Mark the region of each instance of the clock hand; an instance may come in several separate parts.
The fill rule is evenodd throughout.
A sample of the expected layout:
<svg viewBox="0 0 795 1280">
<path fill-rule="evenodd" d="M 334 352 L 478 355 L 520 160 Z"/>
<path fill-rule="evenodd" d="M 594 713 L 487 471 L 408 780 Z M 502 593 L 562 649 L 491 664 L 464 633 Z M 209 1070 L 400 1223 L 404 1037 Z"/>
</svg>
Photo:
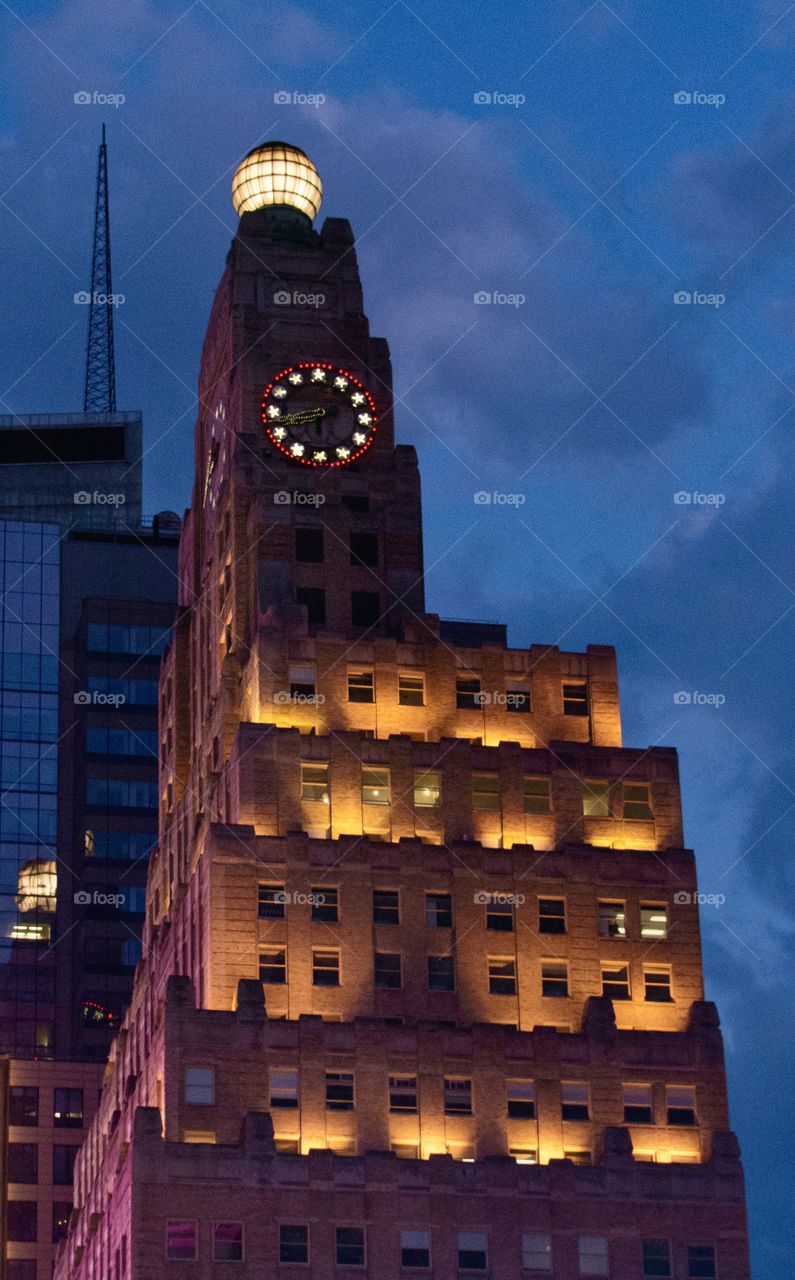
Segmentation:
<svg viewBox="0 0 795 1280">
<path fill-rule="evenodd" d="M 323 407 L 311 410 L 308 410 L 282 415 L 276 420 L 278 424 L 287 425 L 301 425 L 311 423 L 317 421 L 325 416 L 326 411 Z"/>
</svg>

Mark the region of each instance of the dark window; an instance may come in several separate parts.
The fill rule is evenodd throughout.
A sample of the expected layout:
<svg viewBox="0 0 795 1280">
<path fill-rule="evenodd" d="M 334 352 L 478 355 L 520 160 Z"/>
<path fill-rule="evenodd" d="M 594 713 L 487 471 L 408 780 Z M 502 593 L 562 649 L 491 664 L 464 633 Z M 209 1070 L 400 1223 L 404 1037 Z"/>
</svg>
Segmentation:
<svg viewBox="0 0 795 1280">
<path fill-rule="evenodd" d="M 486 929 L 495 932 L 514 932 L 514 902 L 510 900 L 511 896 L 505 894 L 501 895 L 489 894 L 486 904 Z"/>
<path fill-rule="evenodd" d="M 507 1081 L 507 1113 L 509 1118 L 524 1119 L 535 1119 L 535 1085 L 533 1081 L 525 1080 Z"/>
<path fill-rule="evenodd" d="M 243 1222 L 214 1222 L 213 1227 L 213 1261 L 242 1261 L 244 1256 L 243 1249 Z"/>
<path fill-rule="evenodd" d="M 343 494 L 342 499 L 343 505 L 349 510 L 353 512 L 365 514 L 369 513 L 370 508 L 369 495 L 353 494 Z"/>
<path fill-rule="evenodd" d="M 74 1178 L 74 1169 L 76 1157 L 79 1150 L 78 1145 L 70 1145 L 56 1144 L 53 1148 L 53 1184 L 58 1185 L 72 1185 Z"/>
<path fill-rule="evenodd" d="M 7 1230 L 8 1240 L 12 1242 L 36 1242 L 38 1222 L 37 1215 L 38 1207 L 36 1201 L 27 1201 L 9 1200 L 7 1206 Z"/>
<path fill-rule="evenodd" d="M 37 1087 L 27 1086 L 11 1086 L 9 1090 L 9 1124 L 23 1126 L 36 1126 L 38 1122 L 39 1092 Z"/>
<path fill-rule="evenodd" d="M 671 1277 L 671 1255 L 670 1244 L 668 1240 L 643 1240 L 642 1245 L 642 1253 L 643 1277 Z"/>
<path fill-rule="evenodd" d="M 354 1078 L 352 1073 L 342 1072 L 326 1072 L 326 1109 L 330 1111 L 354 1111 Z"/>
<path fill-rule="evenodd" d="M 348 672 L 348 701 L 356 703 L 371 703 L 375 702 L 374 691 L 374 676 L 372 670 L 357 670 Z"/>
<path fill-rule="evenodd" d="M 506 694 L 506 708 L 508 712 L 519 713 L 524 712 L 528 713 L 532 710 L 531 703 L 531 695 L 528 686 L 513 685 L 509 685 Z"/>
<path fill-rule="evenodd" d="M 314 986 L 335 987 L 340 986 L 340 959 L 339 952 L 335 950 L 314 949 L 312 955 L 312 981 Z"/>
<path fill-rule="evenodd" d="M 83 1127 L 83 1090 L 75 1088 L 56 1088 L 54 1092 L 54 1106 L 53 1117 L 55 1127 Z"/>
<path fill-rule="evenodd" d="M 283 884 L 276 884 L 264 885 L 260 884 L 258 888 L 258 917 L 262 919 L 285 919 L 285 905 L 286 899 L 285 888 Z"/>
<path fill-rule="evenodd" d="M 36 1259 L 9 1259 L 6 1264 L 7 1270 L 7 1280 L 37 1280 L 37 1263 Z"/>
<path fill-rule="evenodd" d="M 451 928 L 453 923 L 452 900 L 450 893 L 428 891 L 426 895 L 426 923 L 429 928 Z"/>
<path fill-rule="evenodd" d="M 420 673 L 399 674 L 398 680 L 399 704 L 407 706 L 424 706 L 424 675 Z"/>
<path fill-rule="evenodd" d="M 653 820 L 650 792 L 650 783 L 624 783 L 624 798 L 623 815 L 625 819 L 640 820 Z"/>
<path fill-rule="evenodd" d="M 295 1069 L 270 1069 L 270 1108 L 297 1109 L 299 1092 L 298 1073 Z"/>
<path fill-rule="evenodd" d="M 399 989 L 402 983 L 401 968 L 401 956 L 396 953 L 384 953 L 376 952 L 374 958 L 374 979 L 375 987 L 381 989 Z"/>
<path fill-rule="evenodd" d="M 54 1202 L 52 1206 L 52 1242 L 57 1243 L 64 1239 L 68 1232 L 69 1220 L 72 1210 L 72 1204 L 68 1202 Z"/>
<path fill-rule="evenodd" d="M 516 995 L 516 968 L 515 959 L 508 957 L 487 957 L 489 990 L 490 994 Z"/>
<path fill-rule="evenodd" d="M 550 962 L 542 962 L 542 996 L 550 998 L 565 998 L 569 996 L 568 983 L 568 967 L 566 962 L 548 961 Z"/>
<path fill-rule="evenodd" d="M 444 1078 L 444 1114 L 449 1115 L 471 1115 L 473 1110 L 472 1105 L 472 1080 L 467 1078 Z"/>
<path fill-rule="evenodd" d="M 306 563 L 322 563 L 324 558 L 324 537 L 322 528 L 297 528 L 295 532 L 296 560 Z"/>
<path fill-rule="evenodd" d="M 339 894 L 337 888 L 324 885 L 312 886 L 311 920 L 316 922 L 337 923 L 339 919 Z"/>
<path fill-rule="evenodd" d="M 666 970 L 645 970 L 644 975 L 644 997 L 647 1002 L 671 1002 L 673 998 L 671 990 L 671 973 Z"/>
<path fill-rule="evenodd" d="M 401 1267 L 427 1269 L 430 1265 L 430 1233 L 426 1231 L 401 1231 Z"/>
<path fill-rule="evenodd" d="M 353 1227 L 336 1227 L 336 1262 L 338 1266 L 365 1266 L 365 1234 L 363 1228 Z"/>
<path fill-rule="evenodd" d="M 563 709 L 565 715 L 574 716 L 585 716 L 589 715 L 588 696 L 588 689 L 586 683 L 569 683 L 563 685 Z"/>
<path fill-rule="evenodd" d="M 541 777 L 525 777 L 523 781 L 523 811 L 527 814 L 551 814 L 552 808 L 549 778 Z"/>
<path fill-rule="evenodd" d="M 351 615 L 352 625 L 356 627 L 368 628 L 377 624 L 380 617 L 380 598 L 378 592 L 354 591 L 351 594 Z"/>
<path fill-rule="evenodd" d="M 195 1260 L 197 1256 L 197 1222 L 189 1220 L 185 1221 L 176 1221 L 168 1220 L 166 1224 L 166 1260 Z"/>
<path fill-rule="evenodd" d="M 589 1089 L 586 1083 L 571 1082 L 573 1083 L 563 1083 L 561 1087 L 561 1118 L 566 1121 L 589 1121 Z"/>
<path fill-rule="evenodd" d="M 486 1238 L 482 1233 L 458 1232 L 458 1266 L 460 1270 L 479 1271 L 485 1271 L 487 1266 L 487 1259 Z"/>
<path fill-rule="evenodd" d="M 480 709 L 482 704 L 480 679 L 476 677 L 459 677 L 456 681 L 456 706 L 460 709 Z"/>
<path fill-rule="evenodd" d="M 452 954 L 444 955 L 428 956 L 428 988 L 432 991 L 455 991 L 455 975 L 454 958 Z"/>
<path fill-rule="evenodd" d="M 373 924 L 399 924 L 400 920 L 399 911 L 399 892 L 395 890 L 373 890 Z"/>
<path fill-rule="evenodd" d="M 715 1249 L 713 1245 L 688 1245 L 687 1249 L 688 1263 L 688 1280 L 713 1280 L 717 1275 Z"/>
<path fill-rule="evenodd" d="M 259 961 L 259 977 L 261 982 L 273 985 L 282 985 L 286 983 L 286 948 L 269 948 L 260 952 Z"/>
<path fill-rule="evenodd" d="M 539 898 L 538 902 L 539 918 L 539 934 L 566 934 L 565 907 L 565 901 L 561 899 L 551 899 Z"/>
<path fill-rule="evenodd" d="M 8 1146 L 8 1180 L 13 1183 L 36 1184 L 38 1180 L 38 1146 L 34 1143 L 20 1143 L 10 1142 Z"/>
<path fill-rule="evenodd" d="M 404 1112 L 417 1113 L 417 1078 L 413 1076 L 389 1076 L 389 1109 L 393 1112 Z"/>
<path fill-rule="evenodd" d="M 309 1260 L 309 1234 L 307 1225 L 280 1225 L 279 1230 L 279 1263 L 291 1263 L 306 1264 Z"/>
<path fill-rule="evenodd" d="M 296 600 L 298 604 L 306 606 L 308 615 L 308 622 L 310 626 L 321 627 L 325 625 L 326 619 L 325 594 L 323 588 L 307 587 L 299 587 L 296 592 Z"/>
<path fill-rule="evenodd" d="M 629 970 L 627 965 L 610 965 L 602 968 L 602 995 L 613 1001 L 628 1001 L 631 997 L 630 991 Z"/>
<path fill-rule="evenodd" d="M 378 534 L 371 532 L 361 532 L 357 531 L 350 534 L 350 564 L 355 565 L 361 565 L 369 567 L 377 567 L 379 562 Z"/>
<path fill-rule="evenodd" d="M 695 1098 L 695 1089 L 687 1086 L 668 1086 L 666 1090 L 667 1114 L 667 1124 L 673 1126 L 692 1126 L 696 1124 Z"/>
<path fill-rule="evenodd" d="M 653 1122 L 652 1095 L 651 1086 L 640 1084 L 624 1084 L 623 1089 L 624 1117 L 624 1124 L 649 1124 Z"/>
</svg>

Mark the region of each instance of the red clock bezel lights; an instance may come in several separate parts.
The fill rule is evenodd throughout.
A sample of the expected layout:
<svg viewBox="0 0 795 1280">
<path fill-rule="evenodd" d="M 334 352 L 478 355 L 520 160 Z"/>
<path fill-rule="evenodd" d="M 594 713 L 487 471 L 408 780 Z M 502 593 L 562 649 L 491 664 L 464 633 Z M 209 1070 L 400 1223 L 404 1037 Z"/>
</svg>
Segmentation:
<svg viewBox="0 0 795 1280">
<path fill-rule="evenodd" d="M 346 466 L 362 456 L 371 446 L 377 429 L 379 417 L 374 398 L 361 380 L 347 370 L 327 361 L 313 360 L 286 366 L 275 375 L 264 391 L 261 406 L 261 418 L 271 444 L 292 462 L 318 469 L 328 469 Z M 350 456 L 344 459 L 332 459 L 320 461 L 295 455 L 274 436 L 272 426 L 278 425 L 278 421 L 271 422 L 266 413 L 269 398 L 274 387 L 279 384 L 292 373 L 319 368 L 343 378 L 354 388 L 365 396 L 367 409 L 373 419 L 367 429 L 368 437 L 364 444 L 351 451 Z"/>
</svg>

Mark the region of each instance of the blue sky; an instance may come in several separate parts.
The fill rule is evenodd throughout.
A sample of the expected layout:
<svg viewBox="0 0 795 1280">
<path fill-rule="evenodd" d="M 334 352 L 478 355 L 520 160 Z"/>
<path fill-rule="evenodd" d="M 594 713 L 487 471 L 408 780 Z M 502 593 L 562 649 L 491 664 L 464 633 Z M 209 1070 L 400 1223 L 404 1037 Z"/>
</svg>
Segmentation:
<svg viewBox="0 0 795 1280">
<path fill-rule="evenodd" d="M 116 314 L 119 406 L 144 410 L 148 512 L 187 504 L 198 359 L 208 309 L 234 226 L 228 182 L 239 157 L 264 137 L 283 137 L 305 148 L 324 176 L 324 214 L 351 218 L 373 331 L 389 337 L 395 369 L 398 438 L 416 444 L 423 472 L 429 607 L 446 615 L 508 620 L 513 643 L 615 644 L 619 652 L 626 743 L 680 747 L 687 838 L 698 854 L 701 889 L 726 900 L 702 912 L 708 994 L 718 1002 L 726 1041 L 733 1119 L 745 1152 L 756 1280 L 777 1280 L 787 1270 L 790 1191 L 784 1173 L 792 1135 L 791 1014 L 792 878 L 788 712 L 791 696 L 791 346 L 789 320 L 792 180 L 787 133 L 792 65 L 787 0 L 646 4 L 632 0 L 445 5 L 428 1 L 251 6 L 240 0 L 132 0 L 114 10 L 98 0 L 3 5 L 0 16 L 3 283 L 0 412 L 60 411 L 81 404 L 86 317 L 72 296 L 87 285 L 96 151 L 101 121 L 108 123 L 115 288 L 126 297 Z M 74 103 L 79 92 L 125 95 L 119 107 Z M 475 504 L 477 491 L 520 494 L 522 505 Z M 320 106 L 274 103 L 279 91 L 325 96 Z M 480 291 L 522 297 L 516 304 L 474 302 Z M 721 696 L 724 703 L 674 700 L 681 690 Z M 678 291 L 713 301 L 674 303 Z"/>
</svg>

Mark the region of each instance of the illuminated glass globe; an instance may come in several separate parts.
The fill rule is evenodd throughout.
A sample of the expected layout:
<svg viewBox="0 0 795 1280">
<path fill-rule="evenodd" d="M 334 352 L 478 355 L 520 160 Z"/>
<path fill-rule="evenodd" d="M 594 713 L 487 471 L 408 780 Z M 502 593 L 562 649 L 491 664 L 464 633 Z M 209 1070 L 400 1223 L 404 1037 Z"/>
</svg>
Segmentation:
<svg viewBox="0 0 795 1280">
<path fill-rule="evenodd" d="M 322 184 L 315 166 L 301 149 L 281 142 L 271 141 L 256 147 L 245 156 L 235 172 L 232 182 L 232 201 L 236 211 L 240 215 L 270 206 L 290 207 L 299 211 L 311 220 L 318 214 L 322 198 Z"/>
</svg>

